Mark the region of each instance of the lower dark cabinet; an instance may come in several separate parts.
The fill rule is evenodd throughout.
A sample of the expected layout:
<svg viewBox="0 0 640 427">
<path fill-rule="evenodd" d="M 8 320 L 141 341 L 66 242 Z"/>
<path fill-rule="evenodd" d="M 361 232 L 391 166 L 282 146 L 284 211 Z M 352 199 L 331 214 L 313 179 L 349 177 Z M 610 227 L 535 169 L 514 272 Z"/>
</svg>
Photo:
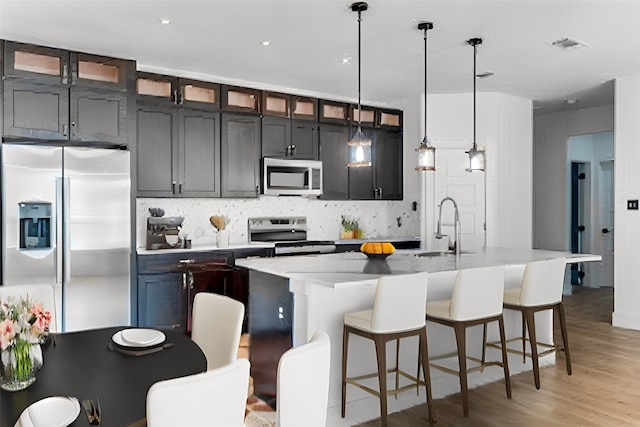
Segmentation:
<svg viewBox="0 0 640 427">
<path fill-rule="evenodd" d="M 183 288 L 183 284 L 182 274 L 176 273 L 159 274 L 138 275 L 138 326 L 142 327 L 165 328 L 177 329 L 186 333 L 187 307 L 187 302 Z"/>
</svg>

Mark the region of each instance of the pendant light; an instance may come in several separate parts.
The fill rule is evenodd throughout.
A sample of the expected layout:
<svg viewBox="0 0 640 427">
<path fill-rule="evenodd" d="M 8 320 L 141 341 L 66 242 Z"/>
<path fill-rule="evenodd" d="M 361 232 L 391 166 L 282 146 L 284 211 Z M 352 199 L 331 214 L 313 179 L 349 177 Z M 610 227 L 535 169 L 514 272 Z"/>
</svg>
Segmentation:
<svg viewBox="0 0 640 427">
<path fill-rule="evenodd" d="M 476 83 L 477 77 L 476 68 L 477 46 L 482 43 L 482 38 L 472 38 L 466 42 L 474 47 L 473 70 L 473 104 L 473 146 L 467 153 L 469 156 L 469 166 L 468 171 L 485 171 L 485 149 L 477 149 L 476 136 Z"/>
<path fill-rule="evenodd" d="M 433 29 L 433 23 L 429 22 L 423 22 L 418 25 L 418 29 L 424 31 L 424 48 L 425 52 L 424 81 L 424 136 L 420 145 L 416 150 L 418 153 L 416 170 L 423 171 L 435 171 L 435 147 L 432 146 L 427 134 L 427 34 L 428 30 Z"/>
<path fill-rule="evenodd" d="M 361 123 L 361 35 L 361 12 L 368 10 L 368 4 L 365 2 L 357 2 L 350 5 L 351 10 L 358 13 L 358 125 L 357 130 L 351 139 L 347 143 L 349 150 L 349 158 L 348 167 L 371 167 L 371 138 L 366 137 L 362 132 Z"/>
</svg>

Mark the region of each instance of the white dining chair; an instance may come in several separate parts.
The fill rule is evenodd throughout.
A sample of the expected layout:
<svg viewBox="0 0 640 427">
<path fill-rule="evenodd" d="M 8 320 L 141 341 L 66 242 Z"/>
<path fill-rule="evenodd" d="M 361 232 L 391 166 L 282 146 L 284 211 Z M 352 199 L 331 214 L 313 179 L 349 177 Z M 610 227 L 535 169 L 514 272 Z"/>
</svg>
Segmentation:
<svg viewBox="0 0 640 427">
<path fill-rule="evenodd" d="M 306 344 L 290 349 L 281 356 L 278 366 L 277 381 L 277 402 L 276 427 L 325 427 L 326 423 L 329 391 L 330 365 L 331 346 L 328 334 L 323 331 L 317 331 Z"/>
<path fill-rule="evenodd" d="M 509 374 L 506 346 L 502 349 L 502 362 L 485 362 L 483 344 L 483 360 L 468 356 L 466 348 L 466 327 L 497 321 L 499 325 L 501 343 L 505 345 L 505 334 L 503 314 L 504 266 L 458 270 L 450 299 L 434 301 L 428 301 L 426 305 L 426 320 L 454 328 L 457 347 L 457 354 L 459 370 L 454 370 L 438 363 L 430 363 L 431 366 L 445 372 L 459 376 L 464 416 L 468 417 L 469 412 L 467 374 L 471 372 L 482 371 L 486 365 L 497 365 L 502 366 L 504 373 L 507 397 L 511 399 L 511 386 Z M 472 368 L 467 367 L 468 358 L 478 364 Z M 439 357 L 434 357 L 432 361 L 451 356 L 446 355 Z"/>
<path fill-rule="evenodd" d="M 46 284 L 23 284 L 21 285 L 8 285 L 0 286 L 0 300 L 5 300 L 11 298 L 15 299 L 28 296 L 31 300 L 42 303 L 43 308 L 51 313 L 51 321 L 49 327 L 49 331 L 53 333 L 58 333 L 56 319 L 56 306 L 53 286 Z"/>
<path fill-rule="evenodd" d="M 244 314 L 244 305 L 238 301 L 226 296 L 205 292 L 198 292 L 194 298 L 192 320 L 192 340 L 196 342 L 206 356 L 208 369 L 215 369 L 229 364 L 236 360 L 241 337 Z"/>
<path fill-rule="evenodd" d="M 244 427 L 244 419 L 245 415 L 250 364 L 247 359 L 239 359 L 226 366 L 195 375 L 160 381 L 152 385 L 147 394 L 146 407 L 147 427 L 208 426 Z"/>
</svg>

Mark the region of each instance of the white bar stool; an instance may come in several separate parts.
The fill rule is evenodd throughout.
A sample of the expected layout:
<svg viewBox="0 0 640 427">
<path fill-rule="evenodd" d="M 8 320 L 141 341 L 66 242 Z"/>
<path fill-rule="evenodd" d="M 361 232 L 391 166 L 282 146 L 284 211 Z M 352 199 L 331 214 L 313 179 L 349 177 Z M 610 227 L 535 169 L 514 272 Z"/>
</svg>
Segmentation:
<svg viewBox="0 0 640 427">
<path fill-rule="evenodd" d="M 432 404 L 430 372 L 428 362 L 428 354 L 425 315 L 425 307 L 428 273 L 424 272 L 410 275 L 384 276 L 378 279 L 373 308 L 367 310 L 344 314 L 342 373 L 342 417 L 345 418 L 347 384 L 352 384 L 380 398 L 381 419 L 382 427 L 387 425 L 387 395 L 395 395 L 410 388 L 417 387 L 422 384 L 426 386 L 427 400 L 430 426 L 435 423 L 435 416 Z M 355 377 L 347 377 L 348 344 L 351 333 L 370 339 L 375 343 L 378 371 L 379 372 Z M 424 382 L 398 368 L 399 339 L 413 336 L 419 336 L 419 362 L 423 368 L 425 378 Z M 386 364 L 386 343 L 397 339 L 396 358 L 396 367 L 388 370 Z M 360 383 L 359 381 L 378 376 L 379 387 L 377 391 Z M 396 386 L 391 391 L 387 389 L 387 373 L 396 373 Z M 410 385 L 399 387 L 398 374 L 412 381 Z"/>
<path fill-rule="evenodd" d="M 454 328 L 457 344 L 457 354 L 459 366 L 459 372 L 432 362 L 431 366 L 445 372 L 459 376 L 464 416 L 468 418 L 468 391 L 467 376 L 468 372 L 482 371 L 487 365 L 503 366 L 507 397 L 511 399 L 511 386 L 509 374 L 506 345 L 502 352 L 502 362 L 488 362 L 466 355 L 466 327 L 482 324 L 486 326 L 490 322 L 498 321 L 502 343 L 505 343 L 505 333 L 503 315 L 504 266 L 492 267 L 459 270 L 456 276 L 451 299 L 427 302 L 426 307 L 426 320 Z M 467 368 L 467 359 L 480 364 L 472 368 Z M 435 360 L 451 357 L 456 353 L 430 359 Z"/>
<path fill-rule="evenodd" d="M 565 355 L 567 374 L 572 374 L 567 331 L 562 298 L 562 294 L 566 264 L 566 258 L 558 258 L 549 260 L 530 262 L 525 266 L 521 287 L 504 290 L 504 309 L 521 311 L 522 317 L 522 336 L 508 341 L 522 340 L 522 351 L 507 348 L 507 351 L 522 355 L 524 364 L 527 356 L 531 357 L 533 366 L 534 380 L 536 388 L 540 390 L 539 357 L 556 351 L 560 349 L 555 344 L 536 342 L 535 313 L 540 311 L 553 310 L 558 316 L 563 342 Z M 526 341 L 530 341 L 531 353 L 526 352 Z M 538 346 L 546 348 L 542 352 L 538 352 Z M 495 343 L 490 343 L 489 346 L 498 347 Z M 529 339 L 525 336 L 528 329 Z"/>
</svg>

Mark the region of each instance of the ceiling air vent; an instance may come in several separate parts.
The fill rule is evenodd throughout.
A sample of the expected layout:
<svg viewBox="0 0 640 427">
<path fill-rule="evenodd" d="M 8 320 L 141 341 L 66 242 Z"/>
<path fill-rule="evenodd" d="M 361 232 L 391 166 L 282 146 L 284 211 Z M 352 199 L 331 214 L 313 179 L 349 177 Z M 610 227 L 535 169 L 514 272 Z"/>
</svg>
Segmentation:
<svg viewBox="0 0 640 427">
<path fill-rule="evenodd" d="M 591 45 L 583 41 L 571 38 L 563 38 L 552 42 L 552 45 L 560 48 L 564 50 L 573 50 L 587 47 L 591 47 Z"/>
</svg>

